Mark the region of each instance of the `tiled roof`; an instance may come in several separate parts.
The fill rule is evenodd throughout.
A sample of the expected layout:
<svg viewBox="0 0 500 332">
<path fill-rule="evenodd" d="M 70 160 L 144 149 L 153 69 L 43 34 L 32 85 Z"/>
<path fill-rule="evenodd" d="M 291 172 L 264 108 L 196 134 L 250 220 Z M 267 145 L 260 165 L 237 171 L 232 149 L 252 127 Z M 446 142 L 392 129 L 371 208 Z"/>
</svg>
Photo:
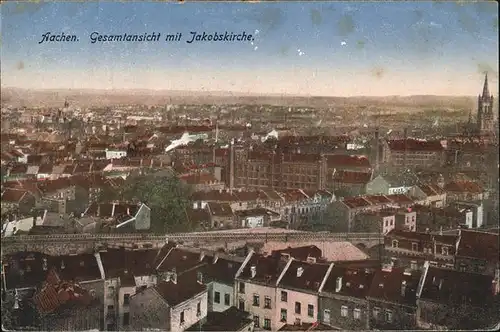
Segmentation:
<svg viewBox="0 0 500 332">
<path fill-rule="evenodd" d="M 381 270 L 376 272 L 367 295 L 371 298 L 394 303 L 416 306 L 416 293 L 421 275 L 421 271 L 413 271 L 407 274 L 403 268 L 392 268 L 392 271 Z"/>
<path fill-rule="evenodd" d="M 287 264 L 288 263 L 280 258 L 276 258 L 271 256 L 265 256 L 258 254 L 253 254 L 249 261 L 246 265 L 239 277 L 246 280 L 250 281 L 254 281 L 261 282 L 269 284 L 275 284 L 281 273 Z M 253 278 L 251 273 L 252 267 L 255 267 L 256 274 Z"/>
<path fill-rule="evenodd" d="M 328 293 L 334 293 L 347 296 L 359 298 L 364 298 L 368 292 L 374 277 L 374 272 L 366 271 L 366 269 L 360 268 L 356 268 L 341 266 L 343 267 L 334 266 L 326 281 L 322 291 Z M 341 286 L 337 292 L 337 285 Z"/>
<path fill-rule="evenodd" d="M 498 262 L 499 244 L 499 234 L 476 231 L 462 229 L 460 232 L 460 240 L 457 253 L 457 256 L 461 256 L 480 259 L 486 260 L 490 262 Z"/>
<path fill-rule="evenodd" d="M 484 306 L 492 303 L 494 298 L 492 290 L 492 285 L 493 277 L 485 275 L 458 271 L 433 267 L 429 267 L 427 271 L 420 296 L 421 299 L 435 302 L 446 305 L 456 303 L 463 303 L 464 299 L 469 305 L 478 306 Z"/>
<path fill-rule="evenodd" d="M 148 276 L 154 274 L 154 263 L 157 258 L 158 249 L 137 250 L 113 249 L 107 249 L 107 251 L 99 253 L 101 258 L 106 278 L 114 278 L 118 277 L 122 278 L 125 277 L 125 273 L 134 276 Z"/>
<path fill-rule="evenodd" d="M 11 203 L 17 203 L 21 201 L 28 193 L 27 191 L 18 189 L 7 188 L 2 192 L 1 199 L 2 202 Z"/>
<path fill-rule="evenodd" d="M 308 245 L 310 246 L 290 247 L 285 249 L 277 250 L 272 251 L 271 255 L 277 257 L 281 257 L 284 253 L 295 259 L 301 261 L 306 261 L 310 256 L 319 260 L 322 256 L 322 251 L 317 246 L 313 245 Z"/>
<path fill-rule="evenodd" d="M 207 290 L 206 286 L 202 284 L 197 282 L 197 271 L 191 271 L 185 273 L 181 276 L 177 276 L 177 282 L 175 283 L 171 281 L 162 281 L 157 284 L 154 289 L 165 301 L 170 306 L 175 306 L 184 302 L 192 298 L 198 294 Z"/>
<path fill-rule="evenodd" d="M 175 270 L 179 275 L 198 266 L 203 265 L 202 258 L 200 253 L 193 252 L 182 248 L 173 248 L 166 257 L 160 261 L 159 265 L 157 266 L 157 270 L 163 272 Z"/>
<path fill-rule="evenodd" d="M 279 283 L 279 287 L 296 289 L 317 292 L 327 272 L 330 265 L 326 264 L 314 264 L 293 260 L 287 269 Z"/>
<path fill-rule="evenodd" d="M 459 192 L 476 193 L 480 193 L 484 192 L 484 190 L 481 186 L 474 182 L 470 181 L 453 181 L 448 183 L 447 183 L 444 188 L 446 191 L 451 192 Z"/>
<path fill-rule="evenodd" d="M 428 196 L 430 196 L 441 195 L 445 193 L 439 186 L 430 184 L 422 184 L 424 185 L 419 185 L 419 188 Z"/>
<path fill-rule="evenodd" d="M 331 155 L 327 156 L 327 166 L 330 168 L 354 167 L 364 167 L 368 168 L 372 166 L 366 156 L 350 155 L 343 155 L 339 154 L 337 155 Z"/>
<path fill-rule="evenodd" d="M 388 142 L 390 149 L 396 151 L 403 151 L 406 149 L 409 151 L 443 151 L 443 147 L 440 141 L 433 141 L 419 140 L 410 138 L 406 140 L 392 140 Z"/>
<path fill-rule="evenodd" d="M 207 202 L 211 215 L 217 217 L 227 217 L 234 216 L 231 206 L 227 203 Z"/>
<path fill-rule="evenodd" d="M 372 173 L 368 172 L 361 172 L 342 170 L 336 170 L 333 176 L 333 181 L 335 181 L 340 183 L 357 184 L 364 184 L 368 183 L 371 179 L 372 175 Z"/>
</svg>

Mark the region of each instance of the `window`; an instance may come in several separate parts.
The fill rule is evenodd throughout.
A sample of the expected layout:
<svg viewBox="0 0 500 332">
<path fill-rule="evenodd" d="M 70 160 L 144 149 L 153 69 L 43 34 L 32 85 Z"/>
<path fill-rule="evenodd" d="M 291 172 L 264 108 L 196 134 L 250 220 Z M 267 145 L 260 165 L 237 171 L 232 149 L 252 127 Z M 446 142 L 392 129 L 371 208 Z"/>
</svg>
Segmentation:
<svg viewBox="0 0 500 332">
<path fill-rule="evenodd" d="M 115 289 L 113 286 L 109 286 L 108 289 L 107 297 L 109 298 L 113 298 Z"/>
<path fill-rule="evenodd" d="M 253 316 L 253 320 L 255 325 L 254 326 L 255 328 L 259 328 L 260 326 L 260 320 L 259 316 Z"/>
<path fill-rule="evenodd" d="M 267 296 L 265 297 L 264 308 L 269 309 L 271 309 L 271 298 Z"/>
<path fill-rule="evenodd" d="M 200 316 L 201 314 L 201 302 L 198 302 L 197 305 L 197 316 Z"/>
<path fill-rule="evenodd" d="M 125 326 L 129 325 L 130 317 L 130 315 L 127 311 L 125 314 L 124 312 L 123 319 L 123 325 Z"/>
<path fill-rule="evenodd" d="M 285 309 L 281 309 L 280 316 L 280 320 L 281 322 L 285 322 L 286 324 L 287 318 L 287 310 Z"/>
<path fill-rule="evenodd" d="M 390 310 L 386 310 L 385 313 L 385 320 L 388 322 L 392 322 L 392 311 Z"/>
<path fill-rule="evenodd" d="M 347 317 L 348 315 L 348 307 L 346 306 L 342 306 L 341 309 L 341 317 Z"/>
<path fill-rule="evenodd" d="M 373 318 L 377 319 L 379 318 L 380 308 L 376 307 L 375 307 L 372 312 Z"/>
<path fill-rule="evenodd" d="M 418 251 L 418 243 L 412 243 L 412 251 Z"/>
<path fill-rule="evenodd" d="M 180 324 L 184 324 L 185 322 L 184 312 L 183 310 L 180 314 Z"/>
<path fill-rule="evenodd" d="M 301 314 L 301 303 L 299 302 L 295 302 L 295 313 L 297 314 Z"/>
<path fill-rule="evenodd" d="M 245 284 L 242 282 L 240 282 L 239 285 L 239 293 L 244 294 L 245 292 Z"/>
<path fill-rule="evenodd" d="M 257 306 L 257 308 L 260 304 L 260 300 L 259 295 L 255 294 L 253 296 L 253 306 Z"/>
<path fill-rule="evenodd" d="M 448 247 L 444 246 L 442 248 L 442 255 L 449 255 L 448 249 L 449 249 Z"/>
<path fill-rule="evenodd" d="M 314 317 L 314 306 L 311 304 L 309 304 L 308 307 L 308 316 L 310 317 Z"/>
<path fill-rule="evenodd" d="M 240 299 L 239 302 L 239 307 L 238 305 L 239 310 L 244 311 L 245 311 L 245 304 L 244 300 Z"/>
<path fill-rule="evenodd" d="M 129 305 L 130 301 L 130 294 L 124 294 L 124 305 Z"/>
<path fill-rule="evenodd" d="M 392 247 L 394 248 L 398 248 L 398 241 L 397 240 L 393 240 L 392 243 Z"/>
<path fill-rule="evenodd" d="M 412 270 L 416 270 L 418 269 L 418 265 L 416 261 L 411 261 L 410 266 L 410 267 Z"/>
<path fill-rule="evenodd" d="M 108 305 L 108 311 L 114 311 L 114 306 L 112 305 Z"/>
<path fill-rule="evenodd" d="M 214 292 L 214 303 L 220 303 L 220 292 Z"/>
<path fill-rule="evenodd" d="M 325 309 L 323 315 L 323 321 L 325 324 L 329 324 L 330 322 L 330 317 L 331 313 L 329 309 Z"/>
<path fill-rule="evenodd" d="M 270 330 L 271 328 L 271 320 L 269 318 L 265 318 L 264 321 L 264 329 L 266 329 Z"/>
<path fill-rule="evenodd" d="M 224 296 L 224 305 L 229 306 L 230 304 L 230 294 L 227 294 L 227 292 Z"/>
<path fill-rule="evenodd" d="M 358 320 L 361 319 L 361 310 L 359 308 L 355 308 L 353 312 L 354 319 Z"/>
<path fill-rule="evenodd" d="M 285 291 L 281 291 L 281 301 L 283 302 L 287 302 L 287 292 Z"/>
</svg>

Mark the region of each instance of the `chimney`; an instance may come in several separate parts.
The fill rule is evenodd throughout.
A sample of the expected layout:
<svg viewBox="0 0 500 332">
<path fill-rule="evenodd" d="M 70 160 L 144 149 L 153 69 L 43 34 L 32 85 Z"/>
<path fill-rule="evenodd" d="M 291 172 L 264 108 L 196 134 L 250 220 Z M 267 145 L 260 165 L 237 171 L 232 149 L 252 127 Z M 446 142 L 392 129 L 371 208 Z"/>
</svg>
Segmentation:
<svg viewBox="0 0 500 332">
<path fill-rule="evenodd" d="M 213 264 L 216 264 L 218 260 L 219 256 L 220 255 L 216 254 L 214 255 Z"/>
<path fill-rule="evenodd" d="M 173 269 L 171 273 L 171 281 L 175 284 L 177 284 L 177 274 L 175 269 Z"/>
<path fill-rule="evenodd" d="M 404 297 L 406 293 L 406 282 L 404 279 L 401 284 L 401 297 Z"/>
<path fill-rule="evenodd" d="M 197 281 L 199 284 L 203 284 L 203 276 L 202 272 L 198 272 L 197 275 Z"/>
<path fill-rule="evenodd" d="M 200 253 L 200 259 L 199 257 L 200 262 L 203 261 L 203 260 L 205 256 L 205 252 L 203 251 L 202 251 Z"/>
<path fill-rule="evenodd" d="M 335 291 L 338 292 L 342 289 L 342 277 L 337 277 L 336 282 L 336 287 Z"/>
<path fill-rule="evenodd" d="M 47 259 L 45 258 L 43 258 L 43 270 L 46 271 L 47 271 L 48 268 L 47 263 Z"/>
<path fill-rule="evenodd" d="M 302 267 L 298 267 L 297 270 L 297 277 L 301 277 L 304 271 L 304 269 Z"/>
<path fill-rule="evenodd" d="M 65 268 L 64 261 L 61 261 L 61 270 L 64 270 Z"/>
<path fill-rule="evenodd" d="M 251 266 L 251 276 L 253 279 L 256 275 L 256 266 Z"/>
</svg>

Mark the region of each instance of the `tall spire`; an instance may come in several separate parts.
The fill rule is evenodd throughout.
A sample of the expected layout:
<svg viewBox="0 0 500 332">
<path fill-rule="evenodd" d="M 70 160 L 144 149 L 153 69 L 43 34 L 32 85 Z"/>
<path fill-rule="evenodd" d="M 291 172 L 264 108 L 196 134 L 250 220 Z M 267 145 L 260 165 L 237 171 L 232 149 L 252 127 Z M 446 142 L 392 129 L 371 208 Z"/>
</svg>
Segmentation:
<svg viewBox="0 0 500 332">
<path fill-rule="evenodd" d="M 490 96 L 488 85 L 488 74 L 486 71 L 485 75 L 485 79 L 483 88 L 482 97 L 485 98 L 489 98 Z"/>
</svg>

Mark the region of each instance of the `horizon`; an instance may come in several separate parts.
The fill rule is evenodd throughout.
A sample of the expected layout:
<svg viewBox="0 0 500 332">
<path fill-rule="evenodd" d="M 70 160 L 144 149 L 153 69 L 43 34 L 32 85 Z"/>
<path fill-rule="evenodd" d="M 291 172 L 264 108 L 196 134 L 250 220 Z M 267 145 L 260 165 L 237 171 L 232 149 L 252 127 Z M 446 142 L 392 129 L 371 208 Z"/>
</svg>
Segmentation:
<svg viewBox="0 0 500 332">
<path fill-rule="evenodd" d="M 259 93 L 216 90 L 211 91 L 191 90 L 176 90 L 158 89 L 136 88 L 115 88 L 111 89 L 107 88 L 98 89 L 94 88 L 26 88 L 11 86 L 3 86 L 2 89 L 10 90 L 23 90 L 37 92 L 43 92 L 47 93 L 52 92 L 102 92 L 128 92 L 132 91 L 145 93 L 149 92 L 164 93 L 172 92 L 179 93 L 192 93 L 206 95 L 213 93 L 228 94 L 229 96 L 234 95 L 234 97 L 258 96 L 269 97 L 288 97 L 311 98 L 375 98 L 387 98 L 391 97 L 400 98 L 423 97 L 454 98 L 477 98 L 479 95 L 447 95 L 425 94 L 390 95 L 361 95 L 347 96 L 325 95 L 317 95 L 295 94 L 285 93 L 281 94 L 275 93 Z M 499 98 L 490 92 L 495 100 Z"/>
<path fill-rule="evenodd" d="M 0 51 L 2 61 L 1 88 L 36 90 L 169 91 L 247 95 L 314 97 L 399 97 L 422 96 L 475 97 L 482 91 L 484 73 L 488 72 L 490 92 L 498 97 L 498 4 L 494 2 L 465 3 L 399 2 L 298 2 L 222 3 L 200 2 L 189 3 L 55 2 L 24 3 L 8 2 L 0 6 L 2 47 Z M 224 31 L 253 34 L 255 39 L 249 43 L 186 42 L 130 43 L 92 43 L 89 36 L 93 32 L 109 34 L 158 32 L 163 35 L 180 32 L 188 36 L 190 31 L 205 32 Z M 73 43 L 39 43 L 46 32 L 74 34 L 81 40 Z"/>
</svg>

